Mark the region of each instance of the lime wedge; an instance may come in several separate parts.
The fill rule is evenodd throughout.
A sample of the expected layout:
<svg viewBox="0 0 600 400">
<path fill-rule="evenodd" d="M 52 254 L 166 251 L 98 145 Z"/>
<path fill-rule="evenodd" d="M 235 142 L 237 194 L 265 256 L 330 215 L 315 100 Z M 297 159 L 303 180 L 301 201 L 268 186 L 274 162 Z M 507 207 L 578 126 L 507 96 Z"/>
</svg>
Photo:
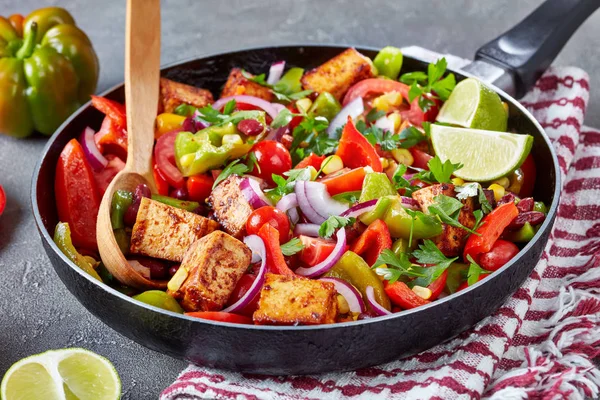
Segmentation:
<svg viewBox="0 0 600 400">
<path fill-rule="evenodd" d="M 447 100 L 441 108 L 436 120 L 443 123 L 469 128 L 506 132 L 507 126 L 508 114 L 498 94 L 493 91 L 480 81 L 474 78 L 467 78 L 457 84 Z"/>
<path fill-rule="evenodd" d="M 25 358 L 12 365 L 3 378 L 0 387 L 0 397 L 4 400 L 20 400 L 33 399 L 56 400 L 74 399 L 83 400 L 114 400 L 120 398 L 121 384 L 119 377 L 113 365 L 105 358 L 85 349 L 73 348 L 45 352 Z"/>
<path fill-rule="evenodd" d="M 432 143 L 436 154 L 443 162 L 449 160 L 454 163 L 462 163 L 463 167 L 455 172 L 454 175 L 467 181 L 485 182 L 500 178 L 513 171 L 521 165 L 529 153 L 533 143 L 533 137 L 529 135 L 452 127 L 433 124 L 430 130 Z"/>
</svg>

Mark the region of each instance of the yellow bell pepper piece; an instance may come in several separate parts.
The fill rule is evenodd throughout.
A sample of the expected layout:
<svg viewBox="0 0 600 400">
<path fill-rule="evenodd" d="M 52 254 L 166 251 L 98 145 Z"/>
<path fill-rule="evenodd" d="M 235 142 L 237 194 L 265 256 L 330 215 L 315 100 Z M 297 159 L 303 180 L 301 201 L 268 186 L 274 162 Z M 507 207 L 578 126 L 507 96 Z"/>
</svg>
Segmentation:
<svg viewBox="0 0 600 400">
<path fill-rule="evenodd" d="M 175 114 L 169 113 L 163 113 L 156 116 L 155 138 L 159 139 L 158 138 L 165 134 L 178 128 L 182 125 L 186 118 L 186 117 Z"/>
</svg>

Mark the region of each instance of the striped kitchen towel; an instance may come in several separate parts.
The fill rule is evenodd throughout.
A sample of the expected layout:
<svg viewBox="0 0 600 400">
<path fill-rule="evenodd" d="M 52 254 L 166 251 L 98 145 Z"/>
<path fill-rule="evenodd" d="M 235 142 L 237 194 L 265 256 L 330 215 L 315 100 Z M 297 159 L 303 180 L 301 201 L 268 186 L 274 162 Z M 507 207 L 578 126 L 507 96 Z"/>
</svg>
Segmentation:
<svg viewBox="0 0 600 400">
<path fill-rule="evenodd" d="M 563 190 L 556 222 L 542 257 L 527 281 L 497 312 L 458 337 L 412 357 L 376 367 L 344 373 L 332 373 L 312 376 L 260 377 L 199 367 L 191 365 L 161 395 L 161 400 L 202 399 L 467 399 L 473 398 L 504 399 L 579 399 L 600 397 L 600 370 L 592 362 L 600 353 L 600 131 L 582 126 L 589 95 L 589 80 L 585 71 L 572 67 L 555 67 L 548 70 L 522 101 L 544 128 L 554 144 L 561 167 Z M 405 52 L 422 57 L 437 58 L 437 54 L 426 53 L 419 49 L 410 48 Z M 465 61 L 448 55 L 449 64 L 459 69 Z"/>
</svg>

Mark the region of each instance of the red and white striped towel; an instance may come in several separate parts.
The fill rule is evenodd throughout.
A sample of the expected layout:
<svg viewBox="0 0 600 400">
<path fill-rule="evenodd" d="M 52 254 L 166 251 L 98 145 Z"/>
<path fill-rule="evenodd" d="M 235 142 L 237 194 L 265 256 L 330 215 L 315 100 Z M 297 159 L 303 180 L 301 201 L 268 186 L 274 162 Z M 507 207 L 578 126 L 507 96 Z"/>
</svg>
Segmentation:
<svg viewBox="0 0 600 400">
<path fill-rule="evenodd" d="M 471 398 L 508 399 L 600 398 L 600 371 L 592 361 L 600 352 L 600 131 L 582 126 L 589 95 L 589 78 L 584 71 L 574 67 L 550 68 L 522 101 L 542 125 L 552 140 L 557 152 L 562 172 L 563 192 L 556 222 L 541 260 L 525 283 L 498 311 L 455 339 L 412 357 L 376 367 L 345 373 L 332 373 L 315 376 L 269 377 L 246 376 L 239 373 L 189 366 L 161 396 L 161 400 L 192 399 L 370 399 L 467 399 Z M 452 66 L 459 68 L 463 60 L 447 56 Z"/>
</svg>

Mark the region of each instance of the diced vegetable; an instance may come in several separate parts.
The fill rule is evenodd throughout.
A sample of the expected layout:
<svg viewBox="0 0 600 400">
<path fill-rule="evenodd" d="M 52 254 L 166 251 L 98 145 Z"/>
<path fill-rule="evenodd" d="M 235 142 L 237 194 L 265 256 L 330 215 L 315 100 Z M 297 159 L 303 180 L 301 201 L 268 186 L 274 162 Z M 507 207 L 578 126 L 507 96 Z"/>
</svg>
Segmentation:
<svg viewBox="0 0 600 400">
<path fill-rule="evenodd" d="M 379 74 L 394 80 L 397 79 L 402 66 L 403 60 L 403 55 L 400 49 L 391 46 L 387 46 L 380 50 L 373 62 Z"/>
</svg>

